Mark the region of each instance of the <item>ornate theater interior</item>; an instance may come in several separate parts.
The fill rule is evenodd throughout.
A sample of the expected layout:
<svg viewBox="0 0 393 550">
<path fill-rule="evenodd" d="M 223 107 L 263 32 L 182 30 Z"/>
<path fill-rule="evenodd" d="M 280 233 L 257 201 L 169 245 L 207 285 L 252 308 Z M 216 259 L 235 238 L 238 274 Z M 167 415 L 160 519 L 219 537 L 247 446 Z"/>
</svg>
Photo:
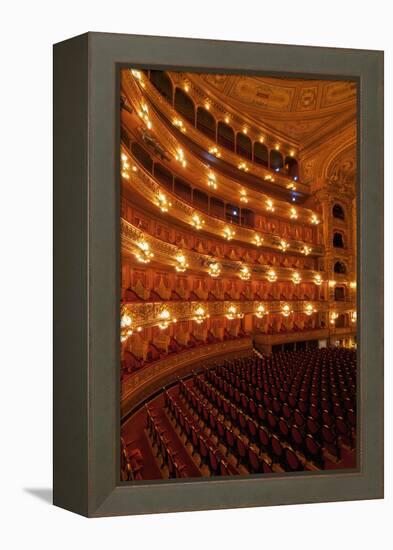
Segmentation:
<svg viewBox="0 0 393 550">
<path fill-rule="evenodd" d="M 121 255 L 121 481 L 127 481 L 331 470 L 356 467 L 356 161 L 357 139 L 356 116 L 356 86 L 355 82 L 133 69 L 121 69 L 120 89 Z"/>
</svg>

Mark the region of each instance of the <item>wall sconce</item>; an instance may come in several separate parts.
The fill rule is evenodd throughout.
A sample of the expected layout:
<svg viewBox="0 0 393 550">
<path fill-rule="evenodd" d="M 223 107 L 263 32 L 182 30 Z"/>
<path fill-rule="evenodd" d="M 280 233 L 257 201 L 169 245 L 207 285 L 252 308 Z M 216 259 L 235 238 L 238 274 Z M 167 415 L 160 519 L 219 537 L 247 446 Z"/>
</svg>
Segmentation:
<svg viewBox="0 0 393 550">
<path fill-rule="evenodd" d="M 356 323 L 357 319 L 357 314 L 356 310 L 355 310 L 351 312 L 351 321 L 352 323 Z"/>
<path fill-rule="evenodd" d="M 247 204 L 248 203 L 248 199 L 246 190 L 245 189 L 241 189 L 240 192 L 240 202 Z"/>
<path fill-rule="evenodd" d="M 217 189 L 216 176 L 211 172 L 209 172 L 208 177 L 208 187 L 215 189 Z"/>
<path fill-rule="evenodd" d="M 268 314 L 268 310 L 267 312 L 264 306 L 265 305 L 260 304 L 256 309 L 255 314 L 257 318 L 263 318 L 264 316 Z"/>
<path fill-rule="evenodd" d="M 277 280 L 277 276 L 275 271 L 271 269 L 267 273 L 267 278 L 269 282 L 275 282 Z"/>
<path fill-rule="evenodd" d="M 316 215 L 314 213 L 311 218 L 311 223 L 315 225 L 316 225 L 320 223 L 320 221 Z"/>
<path fill-rule="evenodd" d="M 228 307 L 226 315 L 224 315 L 228 318 L 226 319 L 233 320 L 237 318 L 241 318 L 240 319 L 244 317 L 244 314 L 242 313 L 238 313 L 237 310 L 236 306 L 233 305 Z"/>
<path fill-rule="evenodd" d="M 292 219 L 296 219 L 298 218 L 298 214 L 296 209 L 295 207 L 291 207 L 290 212 L 290 218 Z"/>
<path fill-rule="evenodd" d="M 280 248 L 284 253 L 288 249 L 290 245 L 285 240 L 281 240 L 280 243 Z"/>
<path fill-rule="evenodd" d="M 146 104 L 142 104 L 139 113 L 140 118 L 144 121 L 148 129 L 150 129 L 152 128 L 152 124 L 149 118 L 149 112 L 148 107 Z"/>
<path fill-rule="evenodd" d="M 323 281 L 322 280 L 321 276 L 318 274 L 316 275 L 315 275 L 314 279 L 314 283 L 319 286 L 320 285 L 321 285 Z"/>
<path fill-rule="evenodd" d="M 302 250 L 302 253 L 306 256 L 310 255 L 311 249 L 309 246 L 305 245 L 304 246 Z"/>
<path fill-rule="evenodd" d="M 183 254 L 179 254 L 176 258 L 176 260 L 178 263 L 179 264 L 175 266 L 176 271 L 179 272 L 184 272 L 188 268 L 188 264 L 184 255 Z"/>
<path fill-rule="evenodd" d="M 184 168 L 186 167 L 187 163 L 185 159 L 184 151 L 180 148 L 179 148 L 175 156 L 176 159 L 182 166 Z"/>
<path fill-rule="evenodd" d="M 170 324 L 171 323 L 175 323 L 178 321 L 175 318 L 171 319 L 171 315 L 168 309 L 165 309 L 160 312 L 158 319 L 161 321 L 158 323 L 158 327 L 163 330 L 167 329 Z"/>
<path fill-rule="evenodd" d="M 249 280 L 251 277 L 251 273 L 248 267 L 247 266 L 243 266 L 240 270 L 239 277 L 243 280 Z"/>
<path fill-rule="evenodd" d="M 336 320 L 338 317 L 338 313 L 334 312 L 331 312 L 330 315 L 330 324 L 334 325 Z"/>
<path fill-rule="evenodd" d="M 192 224 L 194 228 L 198 230 L 202 229 L 202 228 L 205 223 L 205 222 L 198 214 L 194 214 L 191 221 L 191 226 Z"/>
<path fill-rule="evenodd" d="M 222 157 L 221 156 L 221 154 L 218 149 L 218 148 L 214 146 L 209 149 L 209 153 L 217 157 L 218 158 Z"/>
<path fill-rule="evenodd" d="M 205 319 L 209 318 L 209 314 L 206 314 L 205 309 L 201 306 L 200 306 L 194 311 L 194 315 L 193 319 L 197 324 L 201 324 L 203 323 Z"/>
<path fill-rule="evenodd" d="M 254 238 L 253 243 L 258 247 L 262 245 L 264 239 L 260 235 L 256 233 L 254 236 Z"/>
<path fill-rule="evenodd" d="M 229 227 L 228 226 L 224 228 L 223 235 L 225 239 L 229 241 L 232 240 L 235 235 L 235 231 L 234 231 Z"/>
<path fill-rule="evenodd" d="M 312 304 L 307 304 L 305 307 L 305 314 L 308 316 L 310 316 L 317 311 L 313 306 Z"/>
<path fill-rule="evenodd" d="M 177 118 L 176 118 L 174 119 L 173 120 L 173 125 L 177 127 L 184 133 L 186 132 L 186 128 L 182 120 Z"/>
<path fill-rule="evenodd" d="M 282 306 L 281 314 L 287 317 L 293 312 L 288 304 L 286 304 Z"/>
<path fill-rule="evenodd" d="M 209 275 L 214 278 L 218 277 L 220 275 L 221 271 L 221 265 L 217 262 L 214 261 L 209 264 L 208 269 Z"/>
<path fill-rule="evenodd" d="M 238 169 L 242 171 L 248 172 L 249 170 L 249 169 L 246 163 L 245 162 L 242 162 L 238 165 Z"/>
<path fill-rule="evenodd" d="M 266 210 L 273 212 L 275 209 L 273 205 L 273 201 L 271 199 L 267 199 L 266 202 Z"/>
<path fill-rule="evenodd" d="M 291 278 L 291 279 L 294 284 L 299 284 L 301 281 L 301 277 L 298 272 L 294 272 Z"/>
<path fill-rule="evenodd" d="M 146 241 L 140 241 L 137 245 L 139 249 L 139 251 L 135 253 L 135 255 L 138 261 L 145 264 L 149 263 L 151 259 L 154 255 L 150 250 L 150 246 L 148 242 Z"/>
<path fill-rule="evenodd" d="M 169 207 L 171 207 L 172 203 L 168 200 L 165 194 L 161 192 L 159 192 L 156 197 L 156 205 L 160 208 L 161 212 L 165 213 L 168 212 Z"/>
</svg>

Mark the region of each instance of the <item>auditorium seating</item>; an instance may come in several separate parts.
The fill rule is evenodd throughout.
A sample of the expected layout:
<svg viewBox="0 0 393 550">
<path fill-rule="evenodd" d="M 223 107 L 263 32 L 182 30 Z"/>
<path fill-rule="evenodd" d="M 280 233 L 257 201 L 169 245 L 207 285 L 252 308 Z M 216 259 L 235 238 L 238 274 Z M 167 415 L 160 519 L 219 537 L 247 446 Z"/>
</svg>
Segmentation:
<svg viewBox="0 0 393 550">
<path fill-rule="evenodd" d="M 343 461 L 346 467 L 355 467 L 356 415 L 356 355 L 354 351 L 342 348 L 319 349 L 275 353 L 269 357 L 254 353 L 247 357 L 224 362 L 205 369 L 201 366 L 191 377 L 177 382 L 163 391 L 163 397 L 158 408 L 146 403 L 146 432 L 161 468 L 165 468 L 168 476 L 172 478 L 207 476 L 217 476 L 309 471 L 339 467 Z M 143 468 L 134 457 L 134 467 L 128 479 L 143 479 Z"/>
</svg>

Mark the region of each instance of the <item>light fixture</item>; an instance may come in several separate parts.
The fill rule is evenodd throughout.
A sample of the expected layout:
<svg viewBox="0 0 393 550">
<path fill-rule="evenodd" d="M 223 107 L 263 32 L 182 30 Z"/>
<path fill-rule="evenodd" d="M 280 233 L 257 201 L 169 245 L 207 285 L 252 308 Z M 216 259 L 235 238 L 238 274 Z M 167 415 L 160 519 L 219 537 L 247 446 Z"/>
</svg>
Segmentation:
<svg viewBox="0 0 393 550">
<path fill-rule="evenodd" d="M 221 157 L 221 153 L 220 153 L 218 148 L 214 146 L 214 147 L 209 148 L 209 153 L 219 158 Z"/>
<path fill-rule="evenodd" d="M 189 85 L 186 81 L 183 86 L 185 91 L 188 92 L 189 90 Z"/>
<path fill-rule="evenodd" d="M 288 189 L 295 191 L 296 189 L 296 187 L 294 183 L 293 182 L 289 182 L 291 183 L 288 183 L 287 188 Z"/>
<path fill-rule="evenodd" d="M 278 144 L 275 145 L 275 150 L 279 151 L 278 150 L 280 149 L 280 145 Z"/>
<path fill-rule="evenodd" d="M 238 314 L 236 306 L 232 305 L 228 307 L 226 314 L 227 319 L 232 320 L 233 320 L 237 318 L 243 318 L 244 316 L 244 314 L 239 312 Z"/>
<path fill-rule="evenodd" d="M 216 177 L 213 172 L 209 172 L 208 177 L 208 187 L 212 188 L 216 190 L 217 188 Z"/>
<path fill-rule="evenodd" d="M 316 215 L 314 213 L 311 217 L 311 223 L 315 225 L 319 224 L 320 222 L 320 221 Z"/>
<path fill-rule="evenodd" d="M 156 203 L 159 208 L 160 208 L 161 212 L 165 213 L 168 212 L 169 207 L 173 205 L 172 204 L 167 198 L 165 194 L 159 191 L 156 197 Z"/>
<path fill-rule="evenodd" d="M 304 245 L 302 251 L 303 254 L 306 255 L 306 256 L 310 254 L 311 250 L 310 246 Z"/>
<path fill-rule="evenodd" d="M 262 245 L 263 241 L 264 240 L 262 236 L 257 233 L 254 236 L 254 238 L 253 243 L 258 247 Z"/>
<path fill-rule="evenodd" d="M 172 323 L 176 323 L 177 319 L 173 318 L 172 320 L 170 312 L 168 309 L 163 309 L 158 316 L 159 321 L 158 326 L 159 328 L 163 330 L 167 329 L 171 322 Z"/>
<path fill-rule="evenodd" d="M 223 231 L 223 235 L 225 239 L 229 241 L 232 240 L 235 235 L 235 231 L 233 230 L 228 226 L 226 226 Z"/>
<path fill-rule="evenodd" d="M 355 310 L 351 312 L 351 321 L 352 323 L 356 323 L 357 319 L 357 314 L 356 310 Z"/>
<path fill-rule="evenodd" d="M 241 189 L 240 192 L 240 202 L 247 204 L 248 203 L 248 199 L 246 190 L 245 189 Z"/>
<path fill-rule="evenodd" d="M 205 105 L 205 108 L 208 112 L 210 109 L 210 105 L 209 101 L 206 101 L 204 105 Z"/>
<path fill-rule="evenodd" d="M 265 175 L 264 178 L 265 181 L 272 181 L 272 177 L 269 173 L 268 175 Z"/>
<path fill-rule="evenodd" d="M 182 120 L 177 118 L 176 118 L 174 119 L 173 120 L 173 125 L 177 127 L 184 133 L 186 132 L 186 128 Z"/>
<path fill-rule="evenodd" d="M 276 272 L 272 269 L 267 272 L 267 278 L 269 282 L 275 282 L 277 280 L 277 276 Z"/>
<path fill-rule="evenodd" d="M 292 282 L 295 284 L 299 284 L 301 281 L 301 277 L 299 273 L 298 272 L 294 272 L 291 278 Z"/>
<path fill-rule="evenodd" d="M 351 281 L 350 284 L 350 288 L 352 289 L 356 289 L 357 285 L 356 281 Z"/>
<path fill-rule="evenodd" d="M 330 315 L 330 324 L 335 324 L 335 322 L 338 317 L 338 313 L 334 312 L 331 312 Z"/>
<path fill-rule="evenodd" d="M 179 253 L 177 257 L 176 255 L 176 260 L 178 263 L 175 267 L 176 271 L 179 272 L 185 272 L 188 267 L 189 266 L 186 260 L 186 257 L 181 253 Z"/>
<path fill-rule="evenodd" d="M 259 141 L 261 143 L 265 142 L 264 141 L 264 136 L 260 136 Z"/>
<path fill-rule="evenodd" d="M 248 267 L 247 266 L 243 266 L 240 270 L 239 277 L 243 280 L 249 280 L 251 277 L 251 273 Z"/>
<path fill-rule="evenodd" d="M 321 276 L 318 274 L 316 275 L 315 275 L 314 279 L 314 283 L 319 286 L 320 285 L 321 285 L 323 281 L 322 280 Z"/>
<path fill-rule="evenodd" d="M 239 170 L 247 172 L 249 171 L 249 169 L 246 163 L 245 162 L 241 162 L 240 164 L 239 162 L 238 168 Z"/>
<path fill-rule="evenodd" d="M 142 73 L 138 70 L 132 69 L 131 72 L 134 77 L 138 80 L 141 80 L 142 76 Z"/>
<path fill-rule="evenodd" d="M 199 307 L 195 309 L 193 319 L 196 323 L 201 324 L 203 323 L 205 319 L 209 318 L 209 314 L 206 314 L 205 309 L 201 306 L 199 306 Z"/>
<path fill-rule="evenodd" d="M 176 160 L 185 168 L 187 164 L 184 153 L 183 149 L 179 148 L 175 156 Z"/>
<path fill-rule="evenodd" d="M 307 304 L 306 305 L 304 311 L 307 316 L 310 316 L 317 311 L 311 303 Z"/>
<path fill-rule="evenodd" d="M 248 129 L 246 126 L 242 128 L 244 129 L 242 130 L 244 134 L 247 134 L 248 133 Z"/>
<path fill-rule="evenodd" d="M 290 212 L 290 218 L 293 219 L 297 219 L 298 217 L 297 209 L 295 207 L 291 207 Z"/>
<path fill-rule="evenodd" d="M 260 304 L 256 309 L 255 314 L 257 318 L 263 318 L 263 316 L 268 314 L 268 310 L 267 312 L 264 306 L 265 305 Z"/>
<path fill-rule="evenodd" d="M 121 152 L 120 161 L 121 159 L 121 176 L 125 179 L 129 179 L 130 177 L 129 172 L 130 166 L 129 162 L 128 157 L 124 152 Z"/>
<path fill-rule="evenodd" d="M 211 277 L 215 278 L 219 276 L 221 272 L 221 265 L 217 261 L 213 261 L 209 263 L 208 268 L 208 272 Z"/>
<path fill-rule="evenodd" d="M 287 317 L 293 312 L 288 304 L 284 304 L 282 307 L 281 312 L 285 317 Z"/>
<path fill-rule="evenodd" d="M 120 324 L 120 337 L 122 344 L 132 335 L 134 331 L 133 322 L 132 318 L 128 311 L 124 309 L 121 315 Z M 140 332 L 142 329 L 142 327 L 137 327 L 135 331 Z"/>
<path fill-rule="evenodd" d="M 224 119 L 226 124 L 228 124 L 230 120 L 230 118 L 228 115 L 224 117 L 226 118 Z"/>
<path fill-rule="evenodd" d="M 289 154 L 290 154 L 291 157 L 294 157 L 295 153 L 292 149 Z"/>
<path fill-rule="evenodd" d="M 275 209 L 273 205 L 273 201 L 271 199 L 267 199 L 266 202 L 266 210 L 273 212 Z"/>
<path fill-rule="evenodd" d="M 146 104 L 142 104 L 141 106 L 141 110 L 139 111 L 139 115 L 142 120 L 144 120 L 145 123 L 149 130 L 150 129 L 152 128 L 152 124 L 149 118 L 149 110 L 147 105 Z"/>
<path fill-rule="evenodd" d="M 198 230 L 202 229 L 202 228 L 205 223 L 205 222 L 199 215 L 195 213 L 192 217 L 191 223 L 194 227 L 194 228 Z"/>
<path fill-rule="evenodd" d="M 334 288 L 336 284 L 336 281 L 334 280 L 329 280 L 328 285 L 330 288 Z"/>
<path fill-rule="evenodd" d="M 290 245 L 285 240 L 281 240 L 280 243 L 280 249 L 284 252 L 288 249 Z"/>
<path fill-rule="evenodd" d="M 154 255 L 150 250 L 150 246 L 148 242 L 144 241 L 140 241 L 137 245 L 139 249 L 139 251 L 135 253 L 135 255 L 138 261 L 145 264 L 149 263 L 151 259 Z"/>
</svg>

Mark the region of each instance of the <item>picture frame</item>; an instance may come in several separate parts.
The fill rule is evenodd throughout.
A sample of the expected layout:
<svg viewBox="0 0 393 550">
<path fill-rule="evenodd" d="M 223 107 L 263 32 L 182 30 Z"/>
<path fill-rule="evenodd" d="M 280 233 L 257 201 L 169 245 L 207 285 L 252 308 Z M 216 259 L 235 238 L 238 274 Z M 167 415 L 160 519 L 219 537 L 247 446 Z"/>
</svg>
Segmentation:
<svg viewBox="0 0 393 550">
<path fill-rule="evenodd" d="M 114 34 L 92 32 L 54 45 L 54 338 L 53 481 L 55 505 L 88 517 L 200 510 L 383 498 L 383 52 L 375 51 Z M 358 205 L 357 228 L 358 250 L 358 355 L 360 368 L 358 417 L 359 467 L 356 471 L 305 473 L 265 476 L 240 476 L 222 479 L 146 481 L 119 483 L 120 322 L 118 305 L 120 293 L 119 160 L 119 69 L 126 66 L 288 76 L 356 80 L 358 92 Z"/>
</svg>

